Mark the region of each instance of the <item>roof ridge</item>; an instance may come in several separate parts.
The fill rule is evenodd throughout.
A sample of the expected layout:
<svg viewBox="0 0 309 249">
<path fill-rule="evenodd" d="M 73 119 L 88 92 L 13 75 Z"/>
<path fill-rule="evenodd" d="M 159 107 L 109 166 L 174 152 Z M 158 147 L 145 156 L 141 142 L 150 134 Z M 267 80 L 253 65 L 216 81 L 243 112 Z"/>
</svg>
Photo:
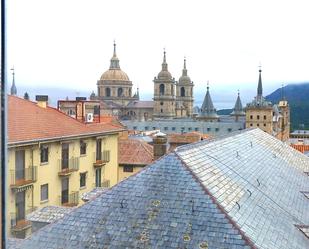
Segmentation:
<svg viewBox="0 0 309 249">
<path fill-rule="evenodd" d="M 205 192 L 210 198 L 213 202 L 224 215 L 231 225 L 233 225 L 235 229 L 239 232 L 243 239 L 247 244 L 249 246 L 253 249 L 257 249 L 257 248 L 254 244 L 249 237 L 246 236 L 246 235 L 237 224 L 237 223 L 233 221 L 233 220 L 225 210 L 223 206 L 221 206 L 214 196 L 211 193 L 208 189 L 201 181 L 196 175 L 185 162 L 177 153 L 178 152 L 173 152 L 175 155 L 181 162 L 185 169 L 187 169 L 193 177 L 200 185 Z"/>
</svg>

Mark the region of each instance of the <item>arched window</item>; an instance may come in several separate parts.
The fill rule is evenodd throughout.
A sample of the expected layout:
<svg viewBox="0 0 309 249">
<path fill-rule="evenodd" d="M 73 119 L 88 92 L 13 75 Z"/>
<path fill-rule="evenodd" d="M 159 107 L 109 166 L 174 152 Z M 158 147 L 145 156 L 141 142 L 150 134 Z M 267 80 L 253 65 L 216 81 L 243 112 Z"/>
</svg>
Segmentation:
<svg viewBox="0 0 309 249">
<path fill-rule="evenodd" d="M 160 95 L 164 95 L 165 89 L 165 88 L 164 84 L 160 84 L 159 90 L 160 94 Z"/>
<path fill-rule="evenodd" d="M 181 89 L 181 94 L 180 92 L 181 96 L 181 97 L 185 97 L 185 88 L 183 87 L 181 87 L 180 91 Z"/>
<path fill-rule="evenodd" d="M 123 89 L 122 88 L 118 88 L 118 97 L 121 97 L 123 93 Z"/>
<path fill-rule="evenodd" d="M 106 93 L 106 97 L 110 97 L 111 96 L 111 92 L 110 88 L 106 88 L 105 93 Z"/>
</svg>

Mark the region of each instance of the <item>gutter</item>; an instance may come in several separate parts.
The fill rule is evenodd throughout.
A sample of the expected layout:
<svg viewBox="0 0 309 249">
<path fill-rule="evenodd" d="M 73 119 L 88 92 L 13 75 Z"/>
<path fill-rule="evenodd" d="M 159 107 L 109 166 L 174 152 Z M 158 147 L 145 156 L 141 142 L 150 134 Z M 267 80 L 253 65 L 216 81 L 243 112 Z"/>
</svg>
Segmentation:
<svg viewBox="0 0 309 249">
<path fill-rule="evenodd" d="M 8 144 L 8 148 L 27 145 L 35 145 L 42 142 L 50 142 L 61 141 L 70 139 L 74 138 L 74 139 L 100 135 L 109 135 L 116 134 L 122 131 L 125 131 L 125 129 L 121 129 L 117 130 L 113 130 L 108 132 L 98 132 L 82 134 L 72 135 L 68 136 L 64 136 L 49 138 L 44 138 L 38 139 L 28 140 L 13 142 L 9 142 Z"/>
</svg>

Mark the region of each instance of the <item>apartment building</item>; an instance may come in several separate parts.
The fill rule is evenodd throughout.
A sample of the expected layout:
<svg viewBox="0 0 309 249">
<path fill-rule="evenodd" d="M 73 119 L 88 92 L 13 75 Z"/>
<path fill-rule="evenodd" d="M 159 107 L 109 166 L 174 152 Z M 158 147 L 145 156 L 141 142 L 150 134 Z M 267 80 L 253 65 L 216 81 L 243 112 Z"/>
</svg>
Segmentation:
<svg viewBox="0 0 309 249">
<path fill-rule="evenodd" d="M 27 237 L 31 232 L 31 224 L 27 219 L 27 215 L 38 208 L 51 205 L 62 206 L 77 206 L 83 203 L 80 198 L 81 194 L 91 190 L 95 187 L 107 187 L 115 185 L 118 180 L 118 133 L 124 131 L 122 127 L 106 122 L 86 124 L 66 115 L 58 110 L 47 105 L 48 96 L 37 96 L 35 102 L 19 98 L 15 96 L 8 96 L 8 181 L 9 187 L 7 217 L 9 235 L 20 238 Z"/>
</svg>

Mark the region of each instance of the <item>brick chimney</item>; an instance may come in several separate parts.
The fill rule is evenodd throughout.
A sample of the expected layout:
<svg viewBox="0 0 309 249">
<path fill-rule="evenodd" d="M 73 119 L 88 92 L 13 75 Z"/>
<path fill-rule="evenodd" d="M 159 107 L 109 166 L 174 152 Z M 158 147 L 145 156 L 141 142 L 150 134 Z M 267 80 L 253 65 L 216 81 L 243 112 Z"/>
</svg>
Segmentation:
<svg viewBox="0 0 309 249">
<path fill-rule="evenodd" d="M 35 99 L 36 99 L 38 106 L 40 106 L 42 108 L 46 108 L 48 104 L 48 95 L 36 95 Z"/>
<path fill-rule="evenodd" d="M 166 154 L 167 148 L 167 138 L 166 134 L 160 132 L 155 135 L 154 134 L 153 143 L 153 148 L 154 160 L 156 160 Z"/>
</svg>

